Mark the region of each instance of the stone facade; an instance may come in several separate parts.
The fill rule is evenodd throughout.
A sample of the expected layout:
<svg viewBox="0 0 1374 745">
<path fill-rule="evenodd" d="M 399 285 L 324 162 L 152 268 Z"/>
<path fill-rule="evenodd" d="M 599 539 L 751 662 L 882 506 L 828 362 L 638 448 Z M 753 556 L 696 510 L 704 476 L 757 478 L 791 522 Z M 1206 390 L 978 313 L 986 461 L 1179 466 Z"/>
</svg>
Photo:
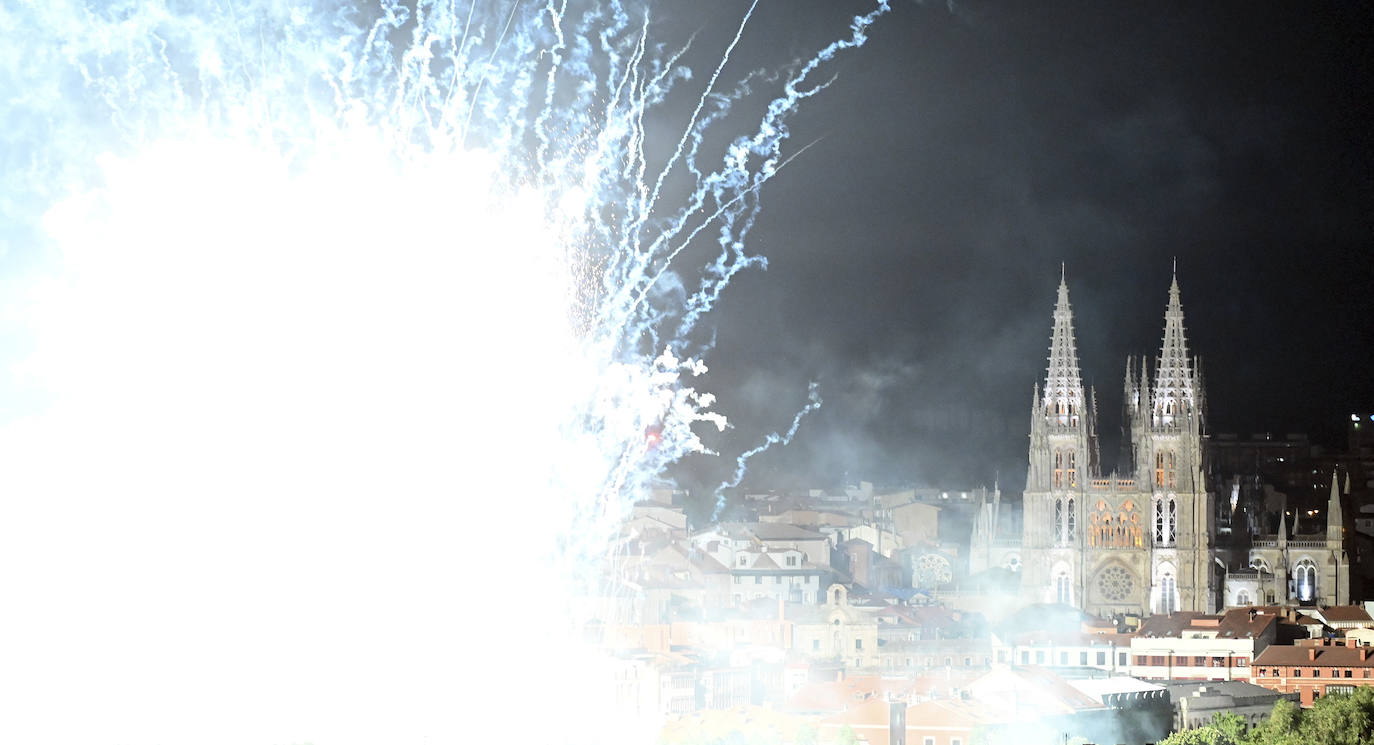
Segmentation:
<svg viewBox="0 0 1374 745">
<path fill-rule="evenodd" d="M 997 535 L 999 503 L 982 504 L 973 531 L 971 570 L 1003 567 L 1020 573 L 1021 598 L 1027 602 L 1060 602 L 1100 615 L 1189 611 L 1214 613 L 1242 596 L 1257 604 L 1265 602 L 1262 578 L 1217 546 L 1216 502 L 1206 485 L 1203 441 L 1206 435 L 1206 409 L 1200 359 L 1189 356 L 1179 286 L 1176 277 L 1169 288 L 1161 347 L 1152 371 L 1144 359 L 1127 359 L 1124 382 L 1123 473 L 1101 474 L 1097 432 L 1097 408 L 1093 391 L 1082 386 L 1067 283 L 1060 278 L 1045 382 L 1034 389 L 1020 541 Z M 1288 542 L 1275 538 L 1272 548 L 1263 540 L 1255 542 L 1255 557 L 1279 577 L 1292 575 L 1294 561 L 1302 561 L 1302 584 L 1277 585 L 1280 603 L 1349 602 L 1348 560 L 1341 549 L 1340 505 L 1333 495 L 1335 525 L 1319 541 Z M 1227 567 L 1237 570 L 1234 586 L 1228 587 Z M 1294 549 L 1310 552 L 1299 559 Z"/>
</svg>

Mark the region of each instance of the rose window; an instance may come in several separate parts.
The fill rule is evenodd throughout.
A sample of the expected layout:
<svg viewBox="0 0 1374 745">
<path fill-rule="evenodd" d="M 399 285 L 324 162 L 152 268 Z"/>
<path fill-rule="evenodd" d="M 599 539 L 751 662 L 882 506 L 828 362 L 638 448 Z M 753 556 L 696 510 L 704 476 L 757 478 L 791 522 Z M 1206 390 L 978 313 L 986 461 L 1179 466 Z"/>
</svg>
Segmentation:
<svg viewBox="0 0 1374 745">
<path fill-rule="evenodd" d="M 1100 573 L 1097 580 L 1098 590 L 1103 598 L 1112 602 L 1123 602 L 1130 596 L 1134 588 L 1134 582 L 1128 571 L 1121 567 L 1109 567 Z"/>
</svg>

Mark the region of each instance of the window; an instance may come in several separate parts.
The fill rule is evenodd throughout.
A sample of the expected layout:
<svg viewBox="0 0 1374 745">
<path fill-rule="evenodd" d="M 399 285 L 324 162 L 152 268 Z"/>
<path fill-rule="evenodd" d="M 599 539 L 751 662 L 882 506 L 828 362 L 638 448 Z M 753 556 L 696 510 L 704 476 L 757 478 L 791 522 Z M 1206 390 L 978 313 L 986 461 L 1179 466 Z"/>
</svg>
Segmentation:
<svg viewBox="0 0 1374 745">
<path fill-rule="evenodd" d="M 1030 664 L 1029 655 L 1028 651 L 1023 650 L 1021 653 L 1021 664 L 1026 665 Z"/>
<path fill-rule="evenodd" d="M 818 639 L 812 639 L 812 651 L 819 651 L 820 647 L 820 643 Z"/>
<path fill-rule="evenodd" d="M 1176 467 L 1176 458 L 1174 452 L 1167 450 L 1156 452 L 1155 485 L 1162 488 L 1177 488 Z"/>
<path fill-rule="evenodd" d="M 1088 652 L 1080 652 L 1079 659 L 1079 665 L 1084 666 L 1088 665 Z"/>
<path fill-rule="evenodd" d="M 1296 667 L 1293 671 L 1293 677 L 1302 677 L 1302 670 Z"/>
<path fill-rule="evenodd" d="M 1177 611 L 1178 607 L 1176 600 L 1176 582 L 1172 572 L 1167 572 L 1161 578 L 1160 585 L 1159 612 L 1166 615 Z"/>
<path fill-rule="evenodd" d="M 1347 678 L 1351 678 L 1353 677 L 1351 669 L 1346 669 L 1344 672 L 1344 677 Z"/>
<path fill-rule="evenodd" d="M 1096 664 L 1100 666 L 1105 665 L 1107 662 L 1106 658 L 1107 654 L 1106 652 L 1097 652 L 1096 657 Z M 1123 655 L 1123 665 L 1124 663 L 1124 653 Z"/>
<path fill-rule="evenodd" d="M 928 736 L 923 738 L 923 745 L 935 745 L 935 737 Z"/>
<path fill-rule="evenodd" d="M 1241 606 L 1250 605 L 1251 601 L 1248 592 L 1244 590 L 1240 590 L 1237 594 L 1236 599 L 1236 604 Z"/>
<path fill-rule="evenodd" d="M 1071 498 L 1067 500 L 1067 505 L 1066 526 L 1067 524 L 1065 545 L 1070 545 L 1075 541 L 1076 531 L 1075 504 L 1075 500 Z"/>
<path fill-rule="evenodd" d="M 1055 545 L 1063 546 L 1063 537 L 1065 526 L 1064 499 L 1055 499 L 1054 504 L 1054 539 Z"/>
<path fill-rule="evenodd" d="M 855 639 L 855 650 L 862 650 L 863 646 L 862 643 L 862 639 Z"/>
<path fill-rule="evenodd" d="M 1119 660 L 1118 664 L 1123 667 L 1127 666 L 1127 653 L 1121 652 L 1119 655 Z"/>
<path fill-rule="evenodd" d="M 1056 488 L 1062 488 L 1063 484 L 1063 452 L 1057 449 L 1054 453 L 1054 467 L 1053 486 Z M 1058 500 L 1055 504 L 1058 505 Z"/>
<path fill-rule="evenodd" d="M 964 657 L 963 662 L 964 666 L 967 667 L 972 665 L 972 657 Z"/>
<path fill-rule="evenodd" d="M 1060 665 L 1067 666 L 1068 662 L 1068 653 L 1064 651 L 1060 651 Z"/>
<path fill-rule="evenodd" d="M 786 565 L 790 567 L 797 566 L 797 557 L 792 555 L 786 556 Z"/>
<path fill-rule="evenodd" d="M 950 741 L 950 745 L 962 745 L 962 738 L 954 738 L 952 737 Z"/>
<path fill-rule="evenodd" d="M 737 565 L 738 566 L 743 568 L 746 564 L 747 559 L 744 555 L 738 556 Z"/>
<path fill-rule="evenodd" d="M 1070 580 L 1067 571 L 1061 570 L 1055 579 L 1056 597 L 1057 602 L 1063 604 L 1068 605 L 1072 605 L 1072 598 Z"/>
<path fill-rule="evenodd" d="M 1249 665 L 1248 658 L 1243 656 L 1239 656 L 1234 659 L 1234 663 L 1236 667 L 1248 667 Z"/>
<path fill-rule="evenodd" d="M 1304 558 L 1294 567 L 1292 576 L 1297 596 L 1300 602 L 1310 602 L 1316 599 L 1317 593 L 1317 578 L 1315 565 L 1310 559 Z"/>
<path fill-rule="evenodd" d="M 1176 541 L 1177 525 L 1177 504 L 1174 496 L 1156 495 L 1154 502 L 1155 532 L 1155 541 L 1156 545 L 1165 547 L 1174 545 Z"/>
<path fill-rule="evenodd" d="M 754 580 L 755 584 L 762 584 L 762 579 L 764 578 L 760 575 L 755 575 Z"/>
<path fill-rule="evenodd" d="M 1042 650 L 1036 650 L 1035 655 L 1036 665 L 1043 665 L 1045 662 L 1045 652 Z"/>
<path fill-rule="evenodd" d="M 1075 454 L 1071 449 L 1067 454 L 1067 480 L 1070 487 L 1076 486 L 1076 477 Z"/>
</svg>

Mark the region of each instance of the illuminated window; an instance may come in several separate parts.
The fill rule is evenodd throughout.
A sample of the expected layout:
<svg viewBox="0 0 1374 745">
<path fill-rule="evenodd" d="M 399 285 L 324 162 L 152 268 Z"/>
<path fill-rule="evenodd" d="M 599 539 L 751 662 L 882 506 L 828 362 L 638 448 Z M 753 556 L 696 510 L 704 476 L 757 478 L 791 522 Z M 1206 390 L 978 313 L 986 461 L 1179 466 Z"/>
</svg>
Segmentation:
<svg viewBox="0 0 1374 745">
<path fill-rule="evenodd" d="M 1293 580 L 1297 596 L 1300 602 L 1309 602 L 1315 600 L 1317 593 L 1317 584 L 1316 567 L 1310 559 L 1303 558 L 1293 569 Z"/>
<path fill-rule="evenodd" d="M 1067 479 L 1070 487 L 1076 486 L 1076 466 L 1075 451 L 1069 450 L 1067 456 Z"/>
<path fill-rule="evenodd" d="M 1054 453 L 1054 467 L 1053 486 L 1056 488 L 1062 488 L 1063 484 L 1063 452 L 1057 449 Z"/>
</svg>

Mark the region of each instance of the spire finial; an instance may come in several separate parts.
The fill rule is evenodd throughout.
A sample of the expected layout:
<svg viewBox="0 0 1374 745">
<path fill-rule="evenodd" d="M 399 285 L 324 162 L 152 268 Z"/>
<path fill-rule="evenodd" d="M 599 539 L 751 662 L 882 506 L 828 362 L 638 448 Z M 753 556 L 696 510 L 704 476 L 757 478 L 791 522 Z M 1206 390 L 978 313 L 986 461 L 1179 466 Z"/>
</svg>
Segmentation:
<svg viewBox="0 0 1374 745">
<path fill-rule="evenodd" d="M 1066 284 L 1066 262 L 1061 262 L 1061 284 Z"/>
</svg>

